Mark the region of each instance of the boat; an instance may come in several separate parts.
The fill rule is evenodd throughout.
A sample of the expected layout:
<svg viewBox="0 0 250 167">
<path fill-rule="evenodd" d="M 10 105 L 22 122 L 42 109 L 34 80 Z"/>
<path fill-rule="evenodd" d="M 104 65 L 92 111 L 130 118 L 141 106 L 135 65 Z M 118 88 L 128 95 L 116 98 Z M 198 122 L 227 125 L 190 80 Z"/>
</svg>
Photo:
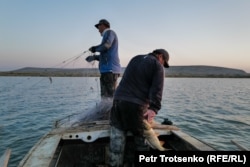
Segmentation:
<svg viewBox="0 0 250 167">
<path fill-rule="evenodd" d="M 110 130 L 109 120 L 103 121 L 96 121 L 85 123 L 79 126 L 75 127 L 66 128 L 64 127 L 56 128 L 51 131 L 47 134 L 42 137 L 33 147 L 23 159 L 20 163 L 18 167 L 42 166 L 40 167 L 60 167 L 87 166 L 100 166 L 108 164 L 109 152 L 109 128 Z M 160 140 L 165 142 L 164 147 L 169 148 L 175 151 L 215 151 L 215 149 L 203 142 L 187 134 L 180 130 L 178 131 L 154 129 L 159 135 L 158 137 Z M 127 138 L 126 150 L 126 154 L 134 155 L 133 153 L 134 149 L 133 136 L 131 133 L 128 133 Z M 133 157 L 131 156 L 131 161 L 133 161 Z"/>
<path fill-rule="evenodd" d="M 0 167 L 7 167 L 8 165 L 9 160 L 11 153 L 11 149 L 6 149 L 6 150 L 2 156 L 0 156 Z"/>
<path fill-rule="evenodd" d="M 57 167 L 96 166 L 108 166 L 109 157 L 110 127 L 108 117 L 108 111 L 110 110 L 112 102 L 109 101 L 104 103 L 100 103 L 83 115 L 72 115 L 61 119 L 55 122 L 55 125 L 53 129 L 42 137 L 31 149 L 21 161 L 18 167 L 28 167 L 32 166 L 51 167 Z M 159 140 L 164 142 L 164 147 L 175 151 L 215 151 L 215 149 L 203 142 L 195 138 L 180 130 L 176 131 L 163 129 L 153 129 L 158 135 Z M 134 153 L 135 151 L 133 136 L 130 132 L 127 135 L 127 141 L 125 149 L 126 161 L 133 164 Z"/>
</svg>

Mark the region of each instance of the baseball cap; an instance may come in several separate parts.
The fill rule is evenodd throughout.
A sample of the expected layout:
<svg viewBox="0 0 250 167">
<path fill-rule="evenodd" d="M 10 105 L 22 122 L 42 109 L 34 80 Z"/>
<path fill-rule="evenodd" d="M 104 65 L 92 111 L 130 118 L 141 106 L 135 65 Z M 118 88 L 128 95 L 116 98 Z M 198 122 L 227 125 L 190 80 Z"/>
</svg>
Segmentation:
<svg viewBox="0 0 250 167">
<path fill-rule="evenodd" d="M 108 27 L 110 27 L 110 23 L 105 19 L 102 19 L 98 22 L 100 23 L 95 24 L 95 26 L 97 29 L 99 25 L 103 24 L 107 26 Z"/>
<path fill-rule="evenodd" d="M 169 56 L 168 52 L 164 49 L 157 49 L 153 51 L 153 53 L 158 54 L 162 54 L 163 56 L 164 62 L 164 66 L 165 68 L 169 68 L 168 59 L 169 61 Z"/>
</svg>

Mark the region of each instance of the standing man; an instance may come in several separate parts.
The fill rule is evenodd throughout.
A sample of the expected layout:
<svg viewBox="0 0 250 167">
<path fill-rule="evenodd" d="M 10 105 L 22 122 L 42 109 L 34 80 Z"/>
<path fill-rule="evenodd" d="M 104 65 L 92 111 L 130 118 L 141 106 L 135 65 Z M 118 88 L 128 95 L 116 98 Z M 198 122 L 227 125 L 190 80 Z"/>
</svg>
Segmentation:
<svg viewBox="0 0 250 167">
<path fill-rule="evenodd" d="M 100 45 L 90 47 L 89 49 L 92 53 L 99 52 L 100 52 L 100 55 L 87 56 L 86 61 L 90 62 L 94 60 L 100 61 L 99 62 L 99 70 L 101 75 L 100 79 L 101 91 L 101 97 L 113 97 L 115 89 L 117 84 L 117 80 L 121 71 L 121 69 L 118 51 L 118 39 L 116 33 L 112 30 L 110 28 L 110 24 L 107 20 L 103 19 L 101 19 L 98 24 L 94 25 L 99 31 L 102 37 L 102 41 Z"/>
<path fill-rule="evenodd" d="M 156 49 L 151 53 L 143 55 L 139 55 L 132 58 L 127 67 L 116 91 L 114 97 L 113 105 L 110 116 L 111 131 L 110 138 L 110 166 L 121 166 L 123 163 L 124 149 L 126 141 L 126 132 L 130 130 L 133 134 L 135 139 L 135 147 L 136 151 L 148 151 L 149 147 L 145 144 L 143 134 L 143 130 L 146 128 L 143 123 L 143 119 L 147 119 L 149 123 L 152 122 L 153 118 L 161 108 L 161 102 L 165 75 L 163 67 L 168 68 L 169 55 L 167 51 L 163 49 Z"/>
</svg>

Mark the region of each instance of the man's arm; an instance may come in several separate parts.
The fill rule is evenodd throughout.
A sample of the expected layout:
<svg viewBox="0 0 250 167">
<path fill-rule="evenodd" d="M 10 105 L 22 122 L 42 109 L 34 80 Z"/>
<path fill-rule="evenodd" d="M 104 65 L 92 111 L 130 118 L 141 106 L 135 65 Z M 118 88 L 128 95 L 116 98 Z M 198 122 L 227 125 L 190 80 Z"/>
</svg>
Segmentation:
<svg viewBox="0 0 250 167">
<path fill-rule="evenodd" d="M 156 68 L 153 76 L 152 83 L 149 94 L 149 109 L 153 110 L 156 114 L 159 112 L 157 111 L 161 109 L 161 103 L 163 90 L 164 82 L 164 70 L 162 66 L 158 64 L 157 66 L 156 64 Z"/>
</svg>

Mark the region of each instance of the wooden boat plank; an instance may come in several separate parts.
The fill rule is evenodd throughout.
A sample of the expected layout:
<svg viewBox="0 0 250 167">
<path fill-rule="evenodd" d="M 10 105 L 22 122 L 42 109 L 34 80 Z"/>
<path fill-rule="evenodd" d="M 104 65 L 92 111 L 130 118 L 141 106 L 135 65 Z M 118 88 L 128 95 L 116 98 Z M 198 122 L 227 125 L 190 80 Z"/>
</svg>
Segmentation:
<svg viewBox="0 0 250 167">
<path fill-rule="evenodd" d="M 177 136 L 184 141 L 191 144 L 194 147 L 198 150 L 203 151 L 216 151 L 213 148 L 205 144 L 191 136 L 181 131 L 172 131 L 173 134 Z"/>
<path fill-rule="evenodd" d="M 11 151 L 11 149 L 7 149 L 4 154 L 0 157 L 0 167 L 7 167 L 8 166 L 8 162 L 10 157 Z"/>
<path fill-rule="evenodd" d="M 237 146 L 241 151 L 250 151 L 248 148 L 240 144 L 236 141 L 235 140 L 231 140 L 231 142 Z"/>
<path fill-rule="evenodd" d="M 94 131 L 103 130 L 109 129 L 109 125 L 107 124 L 103 124 L 87 123 L 89 124 L 84 124 L 80 126 L 76 127 L 69 127 L 63 128 L 65 127 L 59 128 L 57 128 L 51 131 L 50 134 L 62 134 L 69 133 L 86 132 L 90 132 Z"/>
<path fill-rule="evenodd" d="M 61 135 L 45 135 L 45 136 L 41 138 L 39 142 L 35 145 L 21 162 L 20 161 L 19 167 L 23 167 L 38 166 L 45 166 L 43 167 L 49 166 L 50 162 L 53 157 L 57 147 L 61 139 Z"/>
</svg>

